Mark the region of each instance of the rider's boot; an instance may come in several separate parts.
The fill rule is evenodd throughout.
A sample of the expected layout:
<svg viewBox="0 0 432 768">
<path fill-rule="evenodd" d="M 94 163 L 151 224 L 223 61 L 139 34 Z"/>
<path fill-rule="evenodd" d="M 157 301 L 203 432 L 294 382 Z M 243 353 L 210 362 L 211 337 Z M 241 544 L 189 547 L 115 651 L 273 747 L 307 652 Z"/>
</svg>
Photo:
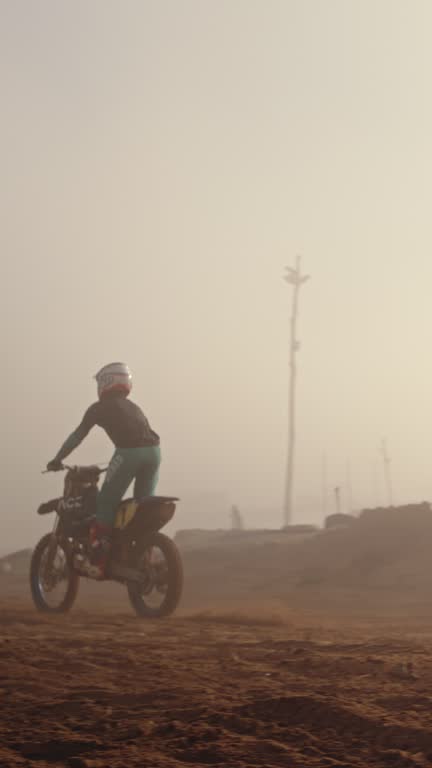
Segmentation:
<svg viewBox="0 0 432 768">
<path fill-rule="evenodd" d="M 91 525 L 89 533 L 90 549 L 91 574 L 92 578 L 103 579 L 105 576 L 112 544 L 112 537 L 113 527 L 96 520 L 95 520 Z"/>
</svg>

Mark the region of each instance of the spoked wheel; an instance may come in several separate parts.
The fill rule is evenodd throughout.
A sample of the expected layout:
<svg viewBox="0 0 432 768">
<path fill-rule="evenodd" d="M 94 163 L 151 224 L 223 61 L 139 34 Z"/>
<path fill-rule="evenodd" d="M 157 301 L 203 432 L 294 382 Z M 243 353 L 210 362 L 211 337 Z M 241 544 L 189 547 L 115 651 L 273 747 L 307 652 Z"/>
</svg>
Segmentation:
<svg viewBox="0 0 432 768">
<path fill-rule="evenodd" d="M 30 570 L 30 581 L 33 600 L 38 610 L 50 613 L 64 613 L 70 610 L 75 600 L 79 584 L 79 575 L 72 569 L 70 553 L 66 542 L 61 543 L 53 538 L 52 534 L 47 534 L 39 542 L 33 553 Z"/>
<path fill-rule="evenodd" d="M 163 534 L 159 532 L 152 535 L 145 543 L 141 549 L 135 567 L 145 575 L 144 583 L 139 584 L 130 582 L 127 586 L 130 601 L 137 615 L 148 618 L 160 618 L 170 615 L 175 611 L 181 596 L 183 584 L 183 570 L 180 555 L 174 542 Z"/>
</svg>

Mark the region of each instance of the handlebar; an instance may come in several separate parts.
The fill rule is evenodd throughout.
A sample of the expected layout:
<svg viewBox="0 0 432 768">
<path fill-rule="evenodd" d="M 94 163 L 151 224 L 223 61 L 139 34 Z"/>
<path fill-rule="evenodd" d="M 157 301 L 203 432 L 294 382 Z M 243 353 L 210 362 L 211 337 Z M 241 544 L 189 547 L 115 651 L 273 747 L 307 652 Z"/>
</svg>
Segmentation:
<svg viewBox="0 0 432 768">
<path fill-rule="evenodd" d="M 55 469 L 46 469 L 42 471 L 42 474 L 47 474 L 52 473 L 69 470 L 73 468 L 68 465 L 62 464 Z"/>
<path fill-rule="evenodd" d="M 107 472 L 108 467 L 102 468 L 96 465 L 86 467 L 74 465 L 75 466 L 68 465 L 63 463 L 57 467 L 59 468 L 53 469 L 46 469 L 42 471 L 42 474 L 46 474 L 58 472 L 63 471 L 76 471 L 88 469 L 88 470 L 92 469 L 96 471 L 96 470 L 101 474 Z"/>
</svg>

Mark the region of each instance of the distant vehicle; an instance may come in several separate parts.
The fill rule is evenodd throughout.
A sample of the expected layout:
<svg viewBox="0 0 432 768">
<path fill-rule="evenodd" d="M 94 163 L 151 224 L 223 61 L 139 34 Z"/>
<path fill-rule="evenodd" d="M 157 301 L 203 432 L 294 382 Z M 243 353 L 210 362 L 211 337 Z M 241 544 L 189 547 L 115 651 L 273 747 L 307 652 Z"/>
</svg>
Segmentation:
<svg viewBox="0 0 432 768">
<path fill-rule="evenodd" d="M 328 529 L 340 527 L 345 527 L 351 525 L 355 520 L 354 516 L 346 513 L 338 513 L 340 512 L 329 515 L 325 519 L 325 523 L 324 525 L 325 529 Z"/>
<path fill-rule="evenodd" d="M 126 586 L 130 601 L 138 616 L 152 618 L 168 616 L 175 611 L 182 593 L 183 573 L 180 555 L 174 542 L 160 531 L 173 517 L 178 499 L 174 497 L 151 496 L 140 500 L 128 499 L 121 502 L 117 511 L 112 548 L 105 579 L 122 583 Z M 38 514 L 57 513 L 53 531 L 43 536 L 33 552 L 30 569 L 30 581 L 33 600 L 38 610 L 50 613 L 64 613 L 70 610 L 76 598 L 81 577 L 91 577 L 87 566 L 91 560 L 89 540 L 89 527 L 94 516 L 99 479 L 104 470 L 97 466 L 73 467 L 62 465 L 66 471 L 63 497 L 41 504 Z"/>
</svg>

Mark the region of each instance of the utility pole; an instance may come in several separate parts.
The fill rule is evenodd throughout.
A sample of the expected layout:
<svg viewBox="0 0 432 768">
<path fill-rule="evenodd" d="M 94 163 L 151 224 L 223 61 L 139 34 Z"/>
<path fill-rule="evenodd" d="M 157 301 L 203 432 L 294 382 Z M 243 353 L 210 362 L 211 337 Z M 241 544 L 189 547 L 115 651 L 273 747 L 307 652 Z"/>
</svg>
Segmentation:
<svg viewBox="0 0 432 768">
<path fill-rule="evenodd" d="M 324 522 L 327 512 L 327 497 L 328 493 L 327 484 L 327 458 L 325 452 L 322 456 L 321 479 L 321 509 L 322 521 Z"/>
<path fill-rule="evenodd" d="M 373 504 L 378 507 L 380 507 L 382 502 L 380 485 L 379 478 L 379 473 L 377 467 L 374 462 L 371 469 L 371 488 L 373 496 Z"/>
<path fill-rule="evenodd" d="M 340 487 L 338 486 L 334 488 L 335 501 L 336 511 L 337 514 L 341 514 L 341 502 Z"/>
<path fill-rule="evenodd" d="M 290 350 L 289 365 L 290 369 L 289 392 L 289 417 L 288 440 L 288 449 L 285 488 L 284 513 L 284 526 L 291 525 L 292 515 L 293 478 L 295 439 L 296 435 L 295 424 L 296 382 L 297 376 L 296 359 L 296 355 L 300 347 L 299 341 L 297 339 L 297 328 L 299 293 L 301 286 L 309 279 L 308 275 L 302 276 L 301 271 L 301 258 L 299 254 L 296 259 L 296 268 L 286 267 L 286 273 L 283 277 L 287 283 L 293 286 L 293 293 L 292 312 L 290 322 Z"/>
<path fill-rule="evenodd" d="M 353 510 L 353 497 L 352 482 L 351 469 L 351 465 L 349 460 L 347 460 L 346 465 L 346 481 L 347 503 L 347 508 L 346 510 L 348 514 L 352 514 Z"/>
<path fill-rule="evenodd" d="M 391 470 L 391 460 L 388 454 L 387 447 L 386 439 L 382 439 L 381 446 L 384 468 L 384 472 L 387 490 L 387 497 L 389 506 L 393 506 L 393 492 Z"/>
</svg>

